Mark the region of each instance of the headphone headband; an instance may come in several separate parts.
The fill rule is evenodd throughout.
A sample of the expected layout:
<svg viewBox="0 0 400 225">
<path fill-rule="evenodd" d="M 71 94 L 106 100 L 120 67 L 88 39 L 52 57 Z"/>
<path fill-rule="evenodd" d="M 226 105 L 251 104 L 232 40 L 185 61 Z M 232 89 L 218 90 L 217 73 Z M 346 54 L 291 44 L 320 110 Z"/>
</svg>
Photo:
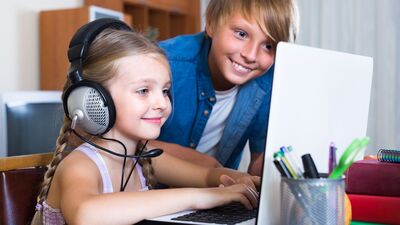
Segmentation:
<svg viewBox="0 0 400 225">
<path fill-rule="evenodd" d="M 82 80 L 82 72 L 83 62 L 87 55 L 88 50 L 91 44 L 99 33 L 108 28 L 119 30 L 132 31 L 132 30 L 128 25 L 121 21 L 116 19 L 108 18 L 101 18 L 88 23 L 79 28 L 74 35 L 71 40 L 69 46 L 68 55 L 68 59 L 71 64 L 70 72 L 69 73 L 69 77 L 72 83 L 78 82 Z"/>
</svg>

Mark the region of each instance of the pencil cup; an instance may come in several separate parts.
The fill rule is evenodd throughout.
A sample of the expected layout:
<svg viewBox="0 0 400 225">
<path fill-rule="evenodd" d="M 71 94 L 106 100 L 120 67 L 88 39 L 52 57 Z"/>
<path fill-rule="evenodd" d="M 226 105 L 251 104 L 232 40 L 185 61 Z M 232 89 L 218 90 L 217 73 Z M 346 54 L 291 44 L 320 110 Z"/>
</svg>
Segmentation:
<svg viewBox="0 0 400 225">
<path fill-rule="evenodd" d="M 344 202 L 344 179 L 327 179 L 323 178 L 319 179 L 295 179 L 281 178 L 281 220 L 282 224 L 311 224 L 318 225 L 322 224 L 327 225 L 342 225 L 345 223 Z"/>
</svg>

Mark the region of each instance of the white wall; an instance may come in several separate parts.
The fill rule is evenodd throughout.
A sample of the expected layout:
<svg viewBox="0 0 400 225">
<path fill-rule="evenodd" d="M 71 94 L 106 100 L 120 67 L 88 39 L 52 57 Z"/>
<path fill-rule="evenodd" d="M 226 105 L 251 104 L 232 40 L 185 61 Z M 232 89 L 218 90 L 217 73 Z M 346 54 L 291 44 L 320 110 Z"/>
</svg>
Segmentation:
<svg viewBox="0 0 400 225">
<path fill-rule="evenodd" d="M 0 41 L 1 46 L 0 57 L 0 67 L 2 68 L 0 74 L 0 91 L 29 90 L 39 90 L 39 12 L 45 10 L 72 8 L 83 6 L 83 0 L 13 0 L 11 1 L 2 1 L 0 11 L 0 20 L 3 21 L 1 30 Z"/>
<path fill-rule="evenodd" d="M 208 4 L 210 0 L 201 0 L 200 3 L 200 9 L 201 13 L 200 11 L 201 19 L 201 29 L 204 30 L 205 26 L 205 12 Z"/>
<path fill-rule="evenodd" d="M 399 64 L 400 56 L 400 20 L 398 19 L 400 11 L 400 0 L 382 0 L 378 1 L 372 0 L 337 0 L 333 1 L 315 0 L 298 0 L 300 13 L 300 30 L 297 43 L 329 49 L 373 57 L 374 61 L 374 71 L 369 115 L 368 136 L 372 138 L 366 154 L 375 154 L 381 148 L 400 148 L 400 90 L 400 68 Z"/>
</svg>

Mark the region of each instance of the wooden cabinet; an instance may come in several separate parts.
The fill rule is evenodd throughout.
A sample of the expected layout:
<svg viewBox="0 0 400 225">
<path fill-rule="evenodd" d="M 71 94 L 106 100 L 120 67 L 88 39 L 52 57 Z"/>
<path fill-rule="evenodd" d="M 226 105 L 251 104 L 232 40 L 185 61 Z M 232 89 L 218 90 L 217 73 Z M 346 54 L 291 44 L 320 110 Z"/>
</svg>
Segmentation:
<svg viewBox="0 0 400 225">
<path fill-rule="evenodd" d="M 95 5 L 123 12 L 128 15 L 130 15 L 132 19 L 131 23 L 134 28 L 143 32 L 150 32 L 155 30 L 158 33 L 157 40 L 163 40 L 181 34 L 195 33 L 200 31 L 200 0 L 85 0 L 85 5 Z"/>
<path fill-rule="evenodd" d="M 72 9 L 41 11 L 40 17 L 40 88 L 44 90 L 61 90 L 65 81 L 69 67 L 67 56 L 68 45 L 73 35 L 78 28 L 89 21 L 89 9 L 90 5 L 94 5 L 118 11 L 123 12 L 124 16 L 124 21 L 137 30 L 147 33 L 159 40 L 166 39 L 181 34 L 195 33 L 200 31 L 200 0 L 86 0 L 84 7 Z"/>
<path fill-rule="evenodd" d="M 69 64 L 67 56 L 67 52 L 70 40 L 78 28 L 85 24 L 89 21 L 89 13 L 90 7 L 86 5 L 85 7 L 69 9 L 44 11 L 40 12 L 39 20 L 40 24 L 39 32 L 40 38 L 40 88 L 43 90 L 62 90 L 67 74 L 69 68 Z M 124 19 L 130 26 L 131 17 L 128 15 L 124 15 Z"/>
</svg>

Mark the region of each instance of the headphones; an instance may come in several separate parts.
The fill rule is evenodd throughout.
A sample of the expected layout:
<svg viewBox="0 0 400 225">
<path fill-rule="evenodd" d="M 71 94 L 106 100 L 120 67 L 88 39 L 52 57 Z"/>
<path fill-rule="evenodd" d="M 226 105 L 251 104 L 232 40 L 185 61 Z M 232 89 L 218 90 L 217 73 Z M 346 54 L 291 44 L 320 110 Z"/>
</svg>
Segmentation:
<svg viewBox="0 0 400 225">
<path fill-rule="evenodd" d="M 70 41 L 68 53 L 68 59 L 70 63 L 70 67 L 68 75 L 71 85 L 65 92 L 62 98 L 65 113 L 72 121 L 72 132 L 82 140 L 99 149 L 113 155 L 124 158 L 121 175 L 120 191 L 124 191 L 138 160 L 133 165 L 125 182 L 124 180 L 125 163 L 127 158 L 151 158 L 156 157 L 162 154 L 163 150 L 158 148 L 143 152 L 147 143 L 141 148 L 137 155 L 127 155 L 127 151 L 125 145 L 121 142 L 115 139 L 109 139 L 101 136 L 109 131 L 113 127 L 116 117 L 116 111 L 113 100 L 109 92 L 101 85 L 93 81 L 85 80 L 82 75 L 83 68 L 83 64 L 86 60 L 87 54 L 91 44 L 98 34 L 108 28 L 133 32 L 133 30 L 126 24 L 119 20 L 108 18 L 102 18 L 88 23 L 79 28 Z M 118 142 L 124 149 L 126 154 L 120 154 L 111 150 L 98 145 L 79 134 L 75 129 L 75 124 L 86 132 L 92 135 L 98 136 L 103 139 Z"/>
<path fill-rule="evenodd" d="M 88 23 L 79 28 L 70 41 L 68 53 L 68 59 L 70 63 L 70 67 L 68 77 L 72 84 L 65 92 L 63 96 L 63 105 L 66 116 L 72 119 L 77 116 L 76 125 L 86 132 L 92 135 L 101 135 L 109 131 L 113 126 L 115 122 L 116 114 L 114 103 L 110 94 L 103 86 L 95 82 L 83 79 L 82 73 L 83 69 L 83 64 L 86 60 L 87 54 L 91 44 L 98 34 L 108 28 L 133 32 L 133 30 L 126 24 L 119 20 L 108 18 L 101 18 Z"/>
</svg>

